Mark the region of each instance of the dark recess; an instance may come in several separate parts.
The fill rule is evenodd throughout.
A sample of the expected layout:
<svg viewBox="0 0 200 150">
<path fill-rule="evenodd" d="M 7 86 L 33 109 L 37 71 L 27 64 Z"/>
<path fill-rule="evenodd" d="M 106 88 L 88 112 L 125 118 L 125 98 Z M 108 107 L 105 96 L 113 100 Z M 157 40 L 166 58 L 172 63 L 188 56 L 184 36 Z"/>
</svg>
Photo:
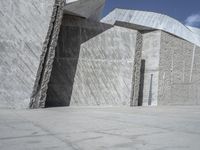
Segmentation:
<svg viewBox="0 0 200 150">
<path fill-rule="evenodd" d="M 81 44 L 96 36 L 101 33 L 110 28 L 112 27 L 104 24 L 91 21 L 78 17 L 68 15 L 64 15 L 62 24 L 56 49 L 56 55 L 54 60 L 52 72 L 49 84 L 48 85 L 47 97 L 46 100 L 45 107 L 55 107 L 70 106 L 71 98 L 72 93 L 73 89 L 74 80 L 77 68 L 78 63 Z M 68 25 L 67 21 L 71 21 L 73 25 Z M 82 27 L 82 23 L 83 25 L 87 24 L 87 26 Z"/>
<path fill-rule="evenodd" d="M 143 58 L 141 61 L 141 65 L 140 76 L 141 74 L 140 79 L 140 84 L 139 93 L 138 106 L 142 106 L 143 102 L 143 97 L 144 83 L 145 68 L 145 61 Z"/>
</svg>

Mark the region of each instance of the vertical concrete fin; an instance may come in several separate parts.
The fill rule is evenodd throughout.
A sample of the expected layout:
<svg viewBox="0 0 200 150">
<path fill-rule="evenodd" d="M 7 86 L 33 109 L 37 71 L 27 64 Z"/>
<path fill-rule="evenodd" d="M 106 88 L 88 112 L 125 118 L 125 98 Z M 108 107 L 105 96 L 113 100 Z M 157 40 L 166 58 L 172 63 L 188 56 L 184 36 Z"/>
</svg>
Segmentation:
<svg viewBox="0 0 200 150">
<path fill-rule="evenodd" d="M 55 55 L 55 49 L 57 45 L 57 42 L 63 15 L 63 10 L 65 2 L 64 0 L 55 0 L 54 8 L 53 10 L 51 19 L 48 32 L 46 38 L 45 43 L 44 41 L 43 48 L 42 55 L 41 55 L 39 68 L 37 73 L 37 77 L 35 83 L 33 92 L 31 98 L 30 104 L 30 108 L 41 108 L 45 107 L 46 93 L 47 93 L 48 85 L 50 79 L 52 68 L 53 63 Z"/>
<path fill-rule="evenodd" d="M 138 106 L 139 96 L 140 80 L 141 63 L 142 51 L 142 46 L 143 38 L 141 33 L 139 31 L 137 35 L 136 45 L 135 58 L 134 62 L 134 66 L 132 81 L 132 88 L 130 101 L 130 105 L 131 107 L 136 106 Z"/>
</svg>

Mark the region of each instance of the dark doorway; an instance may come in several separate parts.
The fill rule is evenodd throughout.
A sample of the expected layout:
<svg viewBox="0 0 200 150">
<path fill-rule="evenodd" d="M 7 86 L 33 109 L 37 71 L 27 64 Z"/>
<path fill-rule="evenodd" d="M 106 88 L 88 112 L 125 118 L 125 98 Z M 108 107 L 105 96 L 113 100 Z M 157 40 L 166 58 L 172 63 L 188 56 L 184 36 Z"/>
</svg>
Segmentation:
<svg viewBox="0 0 200 150">
<path fill-rule="evenodd" d="M 144 83 L 144 79 L 145 75 L 144 77 L 145 73 L 145 60 L 143 59 L 142 58 L 141 63 L 140 78 L 140 84 L 139 93 L 138 106 L 142 106 L 143 104 L 143 97 Z"/>
</svg>

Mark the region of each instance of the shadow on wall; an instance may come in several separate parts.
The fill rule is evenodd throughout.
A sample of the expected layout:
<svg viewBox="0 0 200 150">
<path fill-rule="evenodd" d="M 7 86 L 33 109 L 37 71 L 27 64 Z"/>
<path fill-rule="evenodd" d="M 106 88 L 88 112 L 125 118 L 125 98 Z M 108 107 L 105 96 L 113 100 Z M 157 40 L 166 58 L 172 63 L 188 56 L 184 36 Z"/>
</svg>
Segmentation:
<svg viewBox="0 0 200 150">
<path fill-rule="evenodd" d="M 82 18 L 66 15 L 65 14 L 62 24 L 59 36 L 58 43 L 56 50 L 56 55 L 54 61 L 53 67 L 49 84 L 48 85 L 47 97 L 46 100 L 45 107 L 54 107 L 69 106 L 70 104 L 73 87 L 79 56 L 81 45 L 83 43 L 111 28 L 112 26 L 96 22 L 93 22 Z"/>
<path fill-rule="evenodd" d="M 147 62 L 143 59 L 142 58 L 141 63 L 140 78 L 140 86 L 139 93 L 138 106 L 142 106 L 143 104 L 143 96 L 144 82 L 145 68 L 145 62 Z"/>
</svg>

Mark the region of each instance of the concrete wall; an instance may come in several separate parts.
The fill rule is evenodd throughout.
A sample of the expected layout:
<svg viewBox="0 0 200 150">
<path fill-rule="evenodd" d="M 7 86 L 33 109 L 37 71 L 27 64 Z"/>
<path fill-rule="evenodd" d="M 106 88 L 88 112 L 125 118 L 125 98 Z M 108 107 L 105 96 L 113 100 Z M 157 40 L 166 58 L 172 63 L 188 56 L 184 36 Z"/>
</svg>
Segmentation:
<svg viewBox="0 0 200 150">
<path fill-rule="evenodd" d="M 142 46 L 142 59 L 145 60 L 144 81 L 142 93 L 143 101 L 143 105 L 148 105 L 148 101 L 152 101 L 152 105 L 187 105 L 200 104 L 200 48 L 186 41 L 164 32 L 159 31 L 155 31 L 144 33 L 142 38 L 140 33 L 135 30 L 117 26 L 112 26 L 74 17 L 65 16 L 61 30 L 50 82 L 47 94 L 47 106 L 55 105 L 59 106 L 68 105 L 128 105 L 133 97 L 135 106 L 138 100 L 140 74 L 139 70 L 141 61 L 141 44 Z M 42 45 L 47 34 L 55 0 L 20 0 L 16 1 L 10 0 L 1 0 L 0 3 L 0 97 L 0 108 L 27 108 L 29 104 L 40 60 Z"/>
<path fill-rule="evenodd" d="M 58 48 L 56 52 L 56 60 L 55 60 L 46 102 L 48 106 L 76 105 L 80 106 L 89 105 L 130 105 L 130 100 L 132 88 L 132 80 L 134 69 L 134 62 L 136 46 L 137 31 L 115 26 L 106 25 L 72 17 L 67 17 L 65 16 L 62 27 L 62 31 L 60 36 Z"/>
<path fill-rule="evenodd" d="M 48 84 L 48 89 L 46 103 L 46 107 L 59 106 L 66 106 L 70 105 L 71 97 L 74 83 L 74 79 L 76 74 L 77 66 L 81 49 L 81 44 L 90 39 L 110 28 L 113 26 L 108 25 L 100 24 L 97 22 L 89 21 L 85 19 L 77 17 L 66 15 L 65 15 L 63 19 L 57 47 L 56 50 L 56 54 L 53 66 L 53 68 L 49 85 Z M 78 84 L 82 84 L 81 81 L 80 83 L 76 83 Z"/>
<path fill-rule="evenodd" d="M 160 59 L 159 70 L 160 70 L 159 77 L 159 86 L 158 105 L 193 105 L 200 104 L 200 48 L 191 43 L 186 41 L 164 32 L 162 32 L 161 41 Z"/>
<path fill-rule="evenodd" d="M 28 107 L 38 67 L 42 48 L 42 43 L 44 42 L 47 32 L 53 7 L 54 0 L 16 0 L 1 0 L 0 3 L 0 84 L 0 107 L 11 108 L 24 108 Z"/>
<path fill-rule="evenodd" d="M 158 30 L 156 31 L 151 31 L 143 34 L 143 39 L 142 56 L 142 60 L 143 60 L 145 64 L 144 77 L 143 96 L 143 105 L 146 106 L 151 103 L 151 105 L 157 105 L 158 95 L 158 89 L 159 71 L 159 67 L 160 49 L 161 33 L 162 32 Z"/>
<path fill-rule="evenodd" d="M 75 78 L 72 95 L 71 105 L 130 105 L 130 100 L 132 89 L 132 79 L 134 68 L 134 62 L 136 46 L 137 31 L 132 30 L 116 26 L 107 30 L 93 38 L 81 44 L 81 49 L 76 73 Z"/>
<path fill-rule="evenodd" d="M 143 85 L 143 104 L 144 106 L 148 105 L 149 101 L 152 101 L 152 105 L 196 105 L 200 103 L 200 56 L 200 48 L 191 43 L 167 33 L 162 31 L 157 30 L 149 32 L 143 34 L 143 40 L 142 59 L 145 60 L 144 87 Z"/>
</svg>

